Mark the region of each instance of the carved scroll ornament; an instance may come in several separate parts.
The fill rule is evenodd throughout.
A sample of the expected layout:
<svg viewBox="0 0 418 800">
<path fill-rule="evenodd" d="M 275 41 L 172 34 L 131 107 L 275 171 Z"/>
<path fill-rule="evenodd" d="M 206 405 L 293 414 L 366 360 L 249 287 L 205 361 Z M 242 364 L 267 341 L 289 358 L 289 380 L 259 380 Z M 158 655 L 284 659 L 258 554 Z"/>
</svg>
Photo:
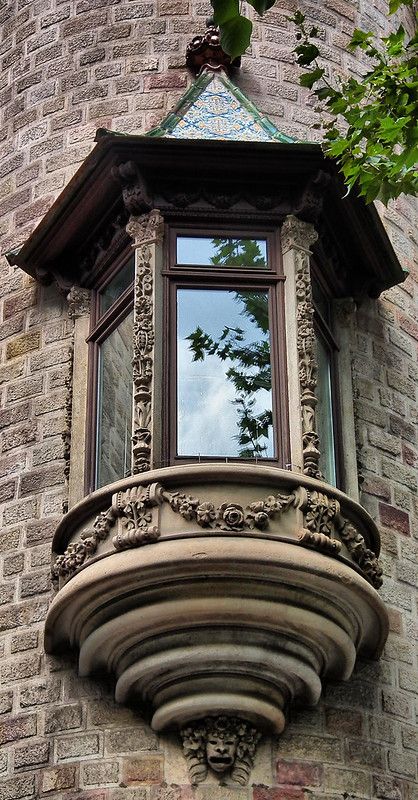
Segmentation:
<svg viewBox="0 0 418 800">
<path fill-rule="evenodd" d="M 151 467 L 152 439 L 152 428 L 151 423 L 152 407 L 154 349 L 154 322 L 153 287 L 154 281 L 151 245 L 162 242 L 163 221 L 158 210 L 153 210 L 148 214 L 130 218 L 126 230 L 133 239 L 137 254 L 134 307 L 133 341 L 134 345 L 133 366 L 134 408 L 133 437 L 133 474 L 148 471 Z"/>
<path fill-rule="evenodd" d="M 220 777 L 220 783 L 224 785 L 228 783 L 242 785 L 246 785 L 253 767 L 256 748 L 261 736 L 257 730 L 247 722 L 235 717 L 218 716 L 220 717 L 208 717 L 193 722 L 181 731 L 183 743 L 183 751 L 188 764 L 191 783 L 195 785 L 205 780 L 209 769 Z"/>
</svg>

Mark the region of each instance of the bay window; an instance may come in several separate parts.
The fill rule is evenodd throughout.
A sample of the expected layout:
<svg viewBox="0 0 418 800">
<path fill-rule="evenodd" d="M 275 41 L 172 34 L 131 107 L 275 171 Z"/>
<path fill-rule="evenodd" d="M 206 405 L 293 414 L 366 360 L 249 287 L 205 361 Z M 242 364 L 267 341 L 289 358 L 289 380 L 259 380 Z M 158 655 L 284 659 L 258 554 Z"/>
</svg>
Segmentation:
<svg viewBox="0 0 418 800">
<path fill-rule="evenodd" d="M 274 231 L 252 233 L 212 229 L 196 233 L 172 228 L 169 233 L 170 262 L 166 274 L 170 329 L 166 350 L 170 391 L 166 419 L 169 435 L 167 461 L 217 459 L 225 460 L 236 459 L 273 461 L 284 466 L 287 452 L 286 401 L 286 380 L 283 353 L 283 277 Z"/>
</svg>

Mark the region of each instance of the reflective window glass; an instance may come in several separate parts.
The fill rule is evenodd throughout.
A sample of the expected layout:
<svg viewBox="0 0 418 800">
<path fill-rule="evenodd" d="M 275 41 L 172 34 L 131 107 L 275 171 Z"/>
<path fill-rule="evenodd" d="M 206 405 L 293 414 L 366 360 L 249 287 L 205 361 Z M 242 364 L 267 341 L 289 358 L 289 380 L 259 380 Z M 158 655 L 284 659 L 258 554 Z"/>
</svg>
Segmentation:
<svg viewBox="0 0 418 800">
<path fill-rule="evenodd" d="M 334 432 L 332 397 L 331 370 L 331 354 L 320 336 L 317 333 L 317 353 L 318 367 L 317 396 L 318 400 L 317 407 L 318 429 L 321 453 L 319 466 L 324 478 L 332 485 L 336 486 L 336 466 Z"/>
<path fill-rule="evenodd" d="M 273 458 L 275 454 L 273 441 L 271 364 L 268 307 L 268 291 L 248 290 L 193 289 L 177 289 L 177 454 L 181 456 L 213 456 L 243 458 Z"/>
<path fill-rule="evenodd" d="M 132 283 L 134 279 L 134 268 L 135 260 L 133 254 L 126 263 L 117 273 L 100 294 L 100 313 L 104 314 Z"/>
<path fill-rule="evenodd" d="M 267 239 L 242 238 L 177 236 L 177 251 L 176 260 L 178 265 L 203 266 L 218 266 L 234 268 L 266 269 L 268 265 L 267 248 Z"/>
<path fill-rule="evenodd" d="M 99 349 L 97 439 L 96 489 L 130 474 L 131 462 L 132 412 L 132 369 L 133 347 L 132 333 L 133 325 L 133 311 L 122 320 L 122 321 L 101 344 Z"/>
</svg>

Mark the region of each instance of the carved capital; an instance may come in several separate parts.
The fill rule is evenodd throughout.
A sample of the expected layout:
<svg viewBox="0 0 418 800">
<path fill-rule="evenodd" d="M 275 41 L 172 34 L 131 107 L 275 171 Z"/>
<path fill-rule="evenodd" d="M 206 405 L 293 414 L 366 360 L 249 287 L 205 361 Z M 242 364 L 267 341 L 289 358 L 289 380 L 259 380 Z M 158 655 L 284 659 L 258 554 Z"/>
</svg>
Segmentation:
<svg viewBox="0 0 418 800">
<path fill-rule="evenodd" d="M 68 311 L 70 318 L 74 320 L 80 317 L 90 315 L 91 297 L 91 290 L 77 286 L 72 286 L 67 296 L 68 304 Z"/>
<path fill-rule="evenodd" d="M 282 253 L 286 253 L 290 250 L 299 249 L 308 252 L 317 239 L 318 235 L 313 225 L 307 222 L 301 220 L 292 215 L 288 215 L 284 221 L 281 230 Z"/>
<path fill-rule="evenodd" d="M 181 734 L 183 742 L 183 751 L 188 764 L 191 783 L 195 785 L 205 780 L 209 770 L 220 778 L 220 783 L 234 785 L 247 785 L 254 762 L 255 753 L 261 734 L 249 723 L 236 717 L 219 716 L 205 718 L 193 722 L 181 730 Z"/>
<path fill-rule="evenodd" d="M 153 243 L 160 244 L 163 238 L 164 221 L 158 209 L 154 209 L 148 214 L 144 214 L 140 216 L 131 215 L 126 226 L 126 230 L 128 234 L 133 240 L 133 247 L 138 248 L 141 246 L 149 245 Z"/>
</svg>

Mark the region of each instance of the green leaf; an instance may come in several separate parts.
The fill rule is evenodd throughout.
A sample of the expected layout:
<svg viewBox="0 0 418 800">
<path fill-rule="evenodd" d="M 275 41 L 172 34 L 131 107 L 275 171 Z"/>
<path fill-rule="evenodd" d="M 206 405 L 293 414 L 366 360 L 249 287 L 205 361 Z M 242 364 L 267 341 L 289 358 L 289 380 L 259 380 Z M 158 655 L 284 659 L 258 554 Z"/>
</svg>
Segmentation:
<svg viewBox="0 0 418 800">
<path fill-rule="evenodd" d="M 348 48 L 353 50 L 358 47 L 362 47 L 363 49 L 368 46 L 369 42 L 373 35 L 371 32 L 366 32 L 360 29 L 355 29 L 352 36 L 351 40 L 348 44 Z"/>
<path fill-rule="evenodd" d="M 308 66 L 320 55 L 318 47 L 315 44 L 307 42 L 297 46 L 295 49 L 295 53 L 297 54 L 297 61 L 300 66 Z"/>
<path fill-rule="evenodd" d="M 236 18 L 230 19 L 221 26 L 221 44 L 225 52 L 229 54 L 232 60 L 238 57 L 244 53 L 248 47 L 250 43 L 252 28 L 252 24 L 250 20 L 242 16 Z"/>
<path fill-rule="evenodd" d="M 249 5 L 251 5 L 257 12 L 261 16 L 269 9 L 275 4 L 276 0 L 248 0 Z"/>
<path fill-rule="evenodd" d="M 215 24 L 221 26 L 226 22 L 240 16 L 239 11 L 239 0 L 211 0 L 211 4 L 214 12 L 213 16 Z"/>
<path fill-rule="evenodd" d="M 320 68 L 317 68 L 308 73 L 304 73 L 299 77 L 299 81 L 300 85 L 311 89 L 315 83 L 323 77 L 325 70 Z"/>
<path fill-rule="evenodd" d="M 413 0 L 389 0 L 389 14 L 392 14 L 397 12 L 401 6 L 412 6 Z"/>
<path fill-rule="evenodd" d="M 286 17 L 287 21 L 294 23 L 297 27 L 302 26 L 306 18 L 304 14 L 300 11 L 298 10 L 297 9 L 292 17 Z"/>
</svg>

